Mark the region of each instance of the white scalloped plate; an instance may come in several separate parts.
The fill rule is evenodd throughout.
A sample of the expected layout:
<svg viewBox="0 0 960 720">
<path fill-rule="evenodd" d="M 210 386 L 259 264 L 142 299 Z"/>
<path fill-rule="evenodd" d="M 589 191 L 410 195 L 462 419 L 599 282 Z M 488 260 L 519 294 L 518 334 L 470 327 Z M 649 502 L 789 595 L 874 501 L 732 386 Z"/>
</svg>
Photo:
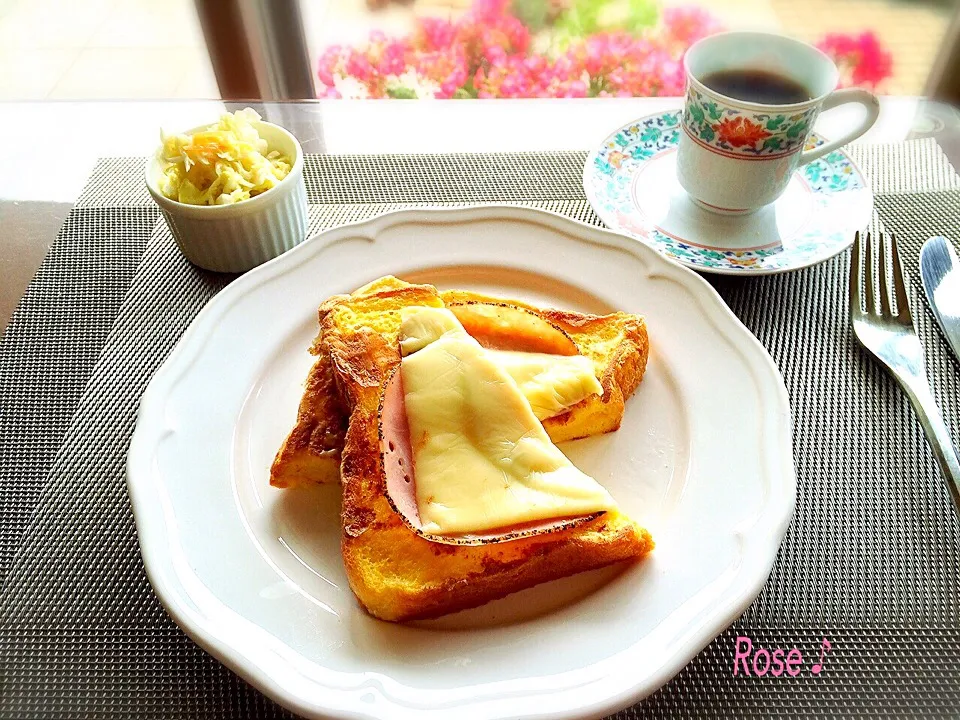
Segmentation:
<svg viewBox="0 0 960 720">
<path fill-rule="evenodd" d="M 128 485 L 148 577 L 168 612 L 195 641 L 273 699 L 305 716 L 364 718 L 575 718 L 600 716 L 631 704 L 660 687 L 737 617 L 758 594 L 770 570 L 796 501 L 790 412 L 783 382 L 768 354 L 701 277 L 632 240 L 551 214 L 509 206 L 401 212 L 324 233 L 233 282 L 200 313 L 145 392 L 129 454 Z M 339 492 L 331 487 L 284 493 L 267 485 L 272 455 L 293 422 L 306 372 L 319 302 L 388 273 L 445 287 L 467 287 L 587 312 L 622 310 L 646 315 L 652 348 L 647 374 L 617 433 L 563 445 L 573 462 L 605 484 L 626 511 L 652 530 L 658 547 L 645 562 L 555 581 L 438 621 L 402 626 L 374 620 L 358 606 L 347 584 L 339 553 Z"/>
</svg>

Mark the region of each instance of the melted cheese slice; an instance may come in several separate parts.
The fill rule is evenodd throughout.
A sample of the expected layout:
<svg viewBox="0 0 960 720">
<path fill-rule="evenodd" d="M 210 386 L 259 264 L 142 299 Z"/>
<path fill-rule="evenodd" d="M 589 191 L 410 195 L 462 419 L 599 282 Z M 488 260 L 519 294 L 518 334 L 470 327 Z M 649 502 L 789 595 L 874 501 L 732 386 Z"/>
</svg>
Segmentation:
<svg viewBox="0 0 960 720">
<path fill-rule="evenodd" d="M 588 358 L 578 355 L 566 356 L 538 353 L 495 350 L 486 350 L 490 357 L 510 375 L 530 404 L 537 418 L 543 420 L 560 414 L 590 395 L 603 395 L 603 389 L 594 372 L 593 364 Z M 463 332 L 463 327 L 451 311 L 433 312 L 433 308 L 407 308 L 402 313 L 401 353 L 405 356 L 416 352 L 449 332 Z"/>
<path fill-rule="evenodd" d="M 492 359 L 512 377 L 527 400 L 537 418 L 543 420 L 560 414 L 590 395 L 603 395 L 603 389 L 594 372 L 593 363 L 582 355 L 564 356 L 523 352 L 487 350 Z"/>
<path fill-rule="evenodd" d="M 574 467 L 549 438 L 514 380 L 462 327 L 449 310 L 434 308 L 410 308 L 403 310 L 401 340 L 408 355 L 402 360 L 401 370 L 416 478 L 417 505 L 423 532 L 437 534 L 459 534 L 506 528 L 533 521 L 582 516 L 617 507 L 611 497 L 597 482 Z M 437 334 L 422 329 L 448 328 L 431 342 L 422 342 Z"/>
</svg>

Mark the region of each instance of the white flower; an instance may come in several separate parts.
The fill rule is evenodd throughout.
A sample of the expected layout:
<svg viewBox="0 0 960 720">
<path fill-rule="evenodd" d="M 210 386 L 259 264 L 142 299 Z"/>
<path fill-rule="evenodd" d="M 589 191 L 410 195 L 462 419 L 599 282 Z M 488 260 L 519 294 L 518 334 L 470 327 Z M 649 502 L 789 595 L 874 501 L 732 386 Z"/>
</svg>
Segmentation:
<svg viewBox="0 0 960 720">
<path fill-rule="evenodd" d="M 357 79 L 351 76 L 342 76 L 339 74 L 334 74 L 334 81 L 335 87 L 342 99 L 366 99 L 370 96 L 367 87 Z"/>
<path fill-rule="evenodd" d="M 401 88 L 412 91 L 417 99 L 431 99 L 435 98 L 440 89 L 440 85 L 430 79 L 420 77 L 414 69 L 408 69 L 398 76 L 392 74 L 386 78 L 386 87 L 388 91 L 392 90 L 396 90 Z"/>
</svg>

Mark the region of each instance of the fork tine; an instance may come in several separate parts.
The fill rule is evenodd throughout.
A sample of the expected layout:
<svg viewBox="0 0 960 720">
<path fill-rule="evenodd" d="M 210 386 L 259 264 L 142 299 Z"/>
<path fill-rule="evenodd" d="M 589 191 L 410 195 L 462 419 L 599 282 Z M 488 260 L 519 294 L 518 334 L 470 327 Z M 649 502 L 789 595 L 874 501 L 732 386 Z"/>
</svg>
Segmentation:
<svg viewBox="0 0 960 720">
<path fill-rule="evenodd" d="M 850 262 L 849 297 L 849 305 L 851 315 L 861 313 L 860 284 L 860 255 L 861 233 L 857 230 L 851 253 Z"/>
<path fill-rule="evenodd" d="M 879 233 L 878 238 L 878 278 L 880 298 L 880 314 L 883 316 L 893 316 L 893 311 L 890 300 L 890 290 L 887 278 L 887 257 L 889 253 L 885 251 L 888 246 L 892 246 L 892 236 L 888 235 L 885 239 L 884 233 Z M 897 280 L 894 276 L 894 284 Z"/>
<path fill-rule="evenodd" d="M 912 322 L 905 282 L 901 266 L 897 244 L 895 235 L 891 233 L 889 237 L 890 251 L 892 263 L 893 279 L 899 317 L 908 322 Z"/>
<path fill-rule="evenodd" d="M 866 247 L 864 255 L 864 289 L 863 293 L 864 297 L 865 310 L 867 314 L 871 315 L 875 314 L 875 285 L 873 267 L 873 242 L 872 233 L 868 231 L 866 235 Z"/>
</svg>

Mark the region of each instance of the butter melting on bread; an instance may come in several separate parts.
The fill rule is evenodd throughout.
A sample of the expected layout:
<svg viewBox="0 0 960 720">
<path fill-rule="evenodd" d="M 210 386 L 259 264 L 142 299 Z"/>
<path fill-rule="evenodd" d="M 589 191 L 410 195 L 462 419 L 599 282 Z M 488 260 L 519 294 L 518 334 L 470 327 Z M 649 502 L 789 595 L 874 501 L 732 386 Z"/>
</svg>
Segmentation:
<svg viewBox="0 0 960 720">
<path fill-rule="evenodd" d="M 484 603 L 542 582 L 646 555 L 654 546 L 649 534 L 615 508 L 577 518 L 571 523 L 548 522 L 541 527 L 494 528 L 497 534 L 438 542 L 430 539 L 398 511 L 399 490 L 390 495 L 385 456 L 391 451 L 383 433 L 389 422 L 388 384 L 400 370 L 401 308 L 418 306 L 440 308 L 445 304 L 433 286 L 407 284 L 387 277 L 350 295 L 333 297 L 321 307 L 317 352 L 330 357 L 335 380 L 349 417 L 340 467 L 343 492 L 341 549 L 350 585 L 362 605 L 372 614 L 385 620 L 400 621 L 434 617 Z M 413 450 L 408 446 L 401 455 L 410 458 Z M 415 472 L 407 476 L 415 488 Z"/>
</svg>

